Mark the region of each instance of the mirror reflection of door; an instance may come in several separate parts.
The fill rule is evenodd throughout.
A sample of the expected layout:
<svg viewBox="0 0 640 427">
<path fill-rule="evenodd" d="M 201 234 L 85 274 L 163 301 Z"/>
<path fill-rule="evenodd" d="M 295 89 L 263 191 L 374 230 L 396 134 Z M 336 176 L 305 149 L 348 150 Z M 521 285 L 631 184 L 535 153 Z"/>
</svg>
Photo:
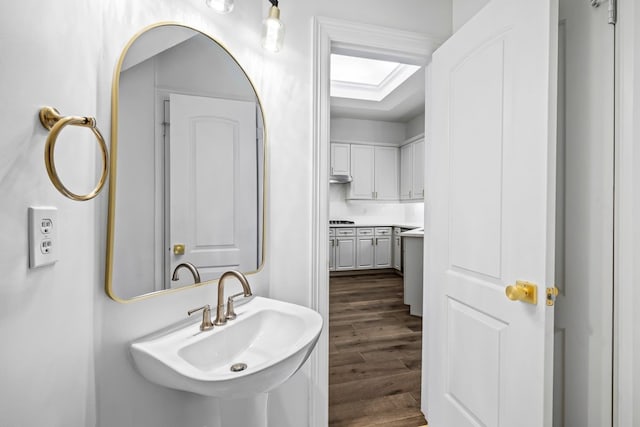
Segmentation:
<svg viewBox="0 0 640 427">
<path fill-rule="evenodd" d="M 175 267 L 182 262 L 190 262 L 198 268 L 202 281 L 216 279 L 224 270 L 235 269 L 241 271 L 256 270 L 259 264 L 257 247 L 259 230 L 257 215 L 258 157 L 256 139 L 256 103 L 252 102 L 197 96 L 180 95 L 171 93 L 169 104 L 169 132 L 165 133 L 167 150 L 166 181 L 167 192 L 166 245 L 168 255 L 165 288 L 169 288 L 193 283 L 193 278 L 185 274 L 179 282 L 172 282 L 170 278 Z M 173 248 L 179 244 L 185 245 L 184 254 L 175 254 Z"/>
</svg>

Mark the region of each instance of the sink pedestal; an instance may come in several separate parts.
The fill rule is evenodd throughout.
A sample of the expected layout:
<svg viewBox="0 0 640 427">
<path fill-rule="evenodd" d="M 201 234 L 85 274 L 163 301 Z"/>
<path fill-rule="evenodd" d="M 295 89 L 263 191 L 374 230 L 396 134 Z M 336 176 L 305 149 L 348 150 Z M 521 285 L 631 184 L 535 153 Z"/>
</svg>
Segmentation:
<svg viewBox="0 0 640 427">
<path fill-rule="evenodd" d="M 268 393 L 260 393 L 254 396 L 246 398 L 228 399 L 223 398 L 217 399 L 220 412 L 220 425 L 227 427 L 240 426 L 263 427 L 267 427 L 267 405 Z"/>
</svg>

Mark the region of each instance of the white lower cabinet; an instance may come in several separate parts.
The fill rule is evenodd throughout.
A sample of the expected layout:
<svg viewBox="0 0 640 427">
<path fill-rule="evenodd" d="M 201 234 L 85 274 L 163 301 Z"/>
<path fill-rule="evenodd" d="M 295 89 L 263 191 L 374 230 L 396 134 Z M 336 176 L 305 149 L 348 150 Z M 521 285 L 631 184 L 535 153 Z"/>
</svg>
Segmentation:
<svg viewBox="0 0 640 427">
<path fill-rule="evenodd" d="M 335 271 L 361 269 L 379 269 L 395 267 L 395 247 L 393 243 L 396 237 L 392 227 L 331 227 L 329 234 L 329 271 Z"/>
<path fill-rule="evenodd" d="M 357 243 L 356 266 L 357 269 L 391 268 L 391 227 L 372 227 L 370 228 L 357 228 Z"/>
<path fill-rule="evenodd" d="M 329 271 L 351 270 L 356 268 L 355 262 L 356 260 L 356 247 L 355 228 L 335 228 L 331 227 L 329 233 Z"/>
<path fill-rule="evenodd" d="M 393 268 L 399 271 L 402 271 L 402 238 L 400 234 L 403 230 L 399 227 L 393 227 L 393 241 L 392 246 L 393 244 L 392 252 L 393 264 Z"/>
<path fill-rule="evenodd" d="M 374 246 L 375 237 L 373 228 L 357 228 L 357 244 L 356 267 L 359 269 L 370 269 L 374 268 L 375 253 Z"/>
</svg>

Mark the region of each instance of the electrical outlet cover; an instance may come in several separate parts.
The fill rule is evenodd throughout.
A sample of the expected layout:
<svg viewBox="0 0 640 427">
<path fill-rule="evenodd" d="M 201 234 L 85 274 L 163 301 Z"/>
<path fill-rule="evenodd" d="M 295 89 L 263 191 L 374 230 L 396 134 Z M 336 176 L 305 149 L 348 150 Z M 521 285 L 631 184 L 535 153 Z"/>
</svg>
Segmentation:
<svg viewBox="0 0 640 427">
<path fill-rule="evenodd" d="M 29 267 L 34 268 L 46 265 L 52 264 L 58 261 L 59 246 L 58 235 L 58 227 L 57 208 L 53 207 L 28 207 L 29 235 Z"/>
</svg>

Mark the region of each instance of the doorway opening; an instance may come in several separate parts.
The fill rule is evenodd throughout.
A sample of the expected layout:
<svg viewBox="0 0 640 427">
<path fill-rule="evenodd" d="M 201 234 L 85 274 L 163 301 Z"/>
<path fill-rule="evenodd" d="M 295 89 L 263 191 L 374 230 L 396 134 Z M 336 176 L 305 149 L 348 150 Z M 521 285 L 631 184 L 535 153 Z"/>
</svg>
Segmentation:
<svg viewBox="0 0 640 427">
<path fill-rule="evenodd" d="M 614 231 L 615 49 L 615 24 L 610 26 L 607 7 L 600 8 L 575 0 L 559 0 L 558 61 L 558 103 L 555 282 L 560 292 L 556 302 L 554 345 L 554 391 L 553 426 L 613 426 L 613 299 Z"/>
<path fill-rule="evenodd" d="M 312 307 L 320 312 L 326 320 L 330 319 L 330 288 L 332 284 L 338 293 L 341 285 L 352 298 L 357 298 L 357 292 L 348 291 L 357 281 L 367 283 L 384 277 L 389 280 L 389 289 L 402 289 L 401 280 L 395 274 L 391 264 L 392 254 L 388 254 L 386 266 L 381 258 L 376 261 L 374 252 L 372 263 L 380 262 L 373 277 L 361 276 L 348 279 L 341 277 L 329 283 L 329 266 L 332 252 L 328 236 L 330 219 L 344 219 L 339 211 L 330 213 L 330 204 L 333 199 L 332 193 L 344 196 L 348 192 L 347 185 L 330 190 L 329 178 L 331 174 L 330 163 L 331 143 L 336 132 L 331 123 L 332 110 L 330 100 L 330 54 L 336 54 L 389 61 L 422 67 L 429 62 L 431 54 L 442 41 L 426 35 L 317 17 L 315 23 L 314 81 L 315 85 L 314 124 L 315 147 L 314 156 L 314 224 L 313 237 L 314 247 Z M 324 336 L 320 339 L 315 357 L 311 361 L 315 384 L 321 386 L 310 390 L 313 406 L 310 412 L 310 426 L 328 425 L 328 408 L 331 397 L 328 389 L 329 379 L 329 356 L 331 345 L 325 328 Z M 396 182 L 398 194 L 385 200 L 385 191 L 368 191 L 369 201 L 354 202 L 362 212 L 367 210 L 366 205 L 374 202 L 376 194 L 378 203 L 400 203 L 399 175 Z M 388 236 L 376 235 L 375 227 L 371 227 L 369 245 L 375 247 L 376 238 L 392 238 Z M 396 141 L 397 158 L 389 162 L 399 173 L 400 160 L 399 145 Z M 371 144 L 374 148 L 366 149 L 375 160 L 376 148 L 384 148 L 384 144 Z M 420 320 L 405 320 L 415 329 Z M 356 254 L 358 241 L 356 233 L 353 244 Z M 422 409 L 422 404 L 409 394 L 402 398 L 411 397 Z M 382 244 L 378 254 L 384 254 L 386 245 Z M 420 93 L 423 103 L 425 94 L 423 88 Z M 355 325 L 343 326 L 355 330 Z M 389 227 L 395 224 L 376 224 Z M 358 149 L 367 144 L 356 144 Z M 360 323 L 357 327 L 368 326 Z M 360 118 L 349 120 L 369 120 Z M 346 129 L 351 126 L 347 121 Z M 373 102 L 361 100 L 361 103 Z"/>
</svg>

